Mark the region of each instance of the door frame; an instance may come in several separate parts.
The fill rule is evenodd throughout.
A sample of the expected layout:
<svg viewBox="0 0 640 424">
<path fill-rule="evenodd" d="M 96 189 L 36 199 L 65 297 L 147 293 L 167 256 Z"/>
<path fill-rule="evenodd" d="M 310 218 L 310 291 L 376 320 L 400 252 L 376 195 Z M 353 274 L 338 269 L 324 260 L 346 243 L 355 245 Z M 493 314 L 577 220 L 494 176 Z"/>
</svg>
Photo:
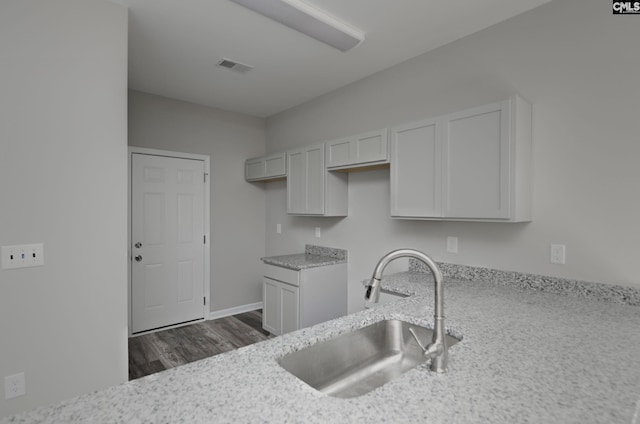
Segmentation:
<svg viewBox="0 0 640 424">
<path fill-rule="evenodd" d="M 127 155 L 128 163 L 127 198 L 128 202 L 127 221 L 127 293 L 128 305 L 127 309 L 128 313 L 127 321 L 128 325 L 128 337 L 132 337 L 132 301 L 131 297 L 132 285 L 132 241 L 131 237 L 132 233 L 132 154 L 142 154 L 183 159 L 202 160 L 204 164 L 205 179 L 204 186 L 204 234 L 206 238 L 206 243 L 204 243 L 204 268 L 203 279 L 205 301 L 203 307 L 203 317 L 202 321 L 207 320 L 210 313 L 211 295 L 210 291 L 211 281 L 211 272 L 210 249 L 211 240 L 210 227 L 210 212 L 211 208 L 210 185 L 211 178 L 210 165 L 210 156 L 206 155 L 195 154 L 129 146 Z M 181 326 L 186 324 L 176 324 L 176 325 L 164 327 L 161 329 L 167 329 Z M 148 330 L 150 331 L 136 333 L 135 336 L 150 333 L 158 330 Z"/>
</svg>

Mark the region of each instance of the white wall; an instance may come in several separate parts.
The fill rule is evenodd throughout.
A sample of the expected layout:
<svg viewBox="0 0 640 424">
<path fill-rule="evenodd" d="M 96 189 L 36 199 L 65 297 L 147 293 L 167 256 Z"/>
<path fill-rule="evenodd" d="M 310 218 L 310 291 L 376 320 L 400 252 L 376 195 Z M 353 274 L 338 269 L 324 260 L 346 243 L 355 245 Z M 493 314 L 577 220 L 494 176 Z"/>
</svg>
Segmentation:
<svg viewBox="0 0 640 424">
<path fill-rule="evenodd" d="M 262 185 L 246 183 L 244 179 L 244 161 L 248 158 L 263 155 L 265 150 L 265 123 L 263 119 L 134 91 L 129 92 L 129 144 L 135 146 L 207 155 L 211 157 L 211 303 L 210 307 L 212 312 L 262 301 L 260 257 L 264 256 L 265 220 L 265 193 Z"/>
<path fill-rule="evenodd" d="M 44 242 L 44 267 L 0 271 L 0 417 L 126 381 L 127 376 L 126 245 L 126 158 L 127 10 L 121 6 L 97 0 L 3 0 L 0 4 L 0 209 L 0 245 Z M 5 401 L 3 377 L 25 371 L 27 395 Z"/>
<path fill-rule="evenodd" d="M 599 0 L 557 0 L 543 6 L 347 86 L 322 97 L 267 119 L 267 150 L 271 151 L 327 140 L 501 100 L 516 91 L 533 103 L 534 173 L 533 223 L 509 224 L 402 221 L 390 219 L 388 170 L 349 174 L 349 216 L 344 219 L 289 218 L 285 211 L 285 184 L 270 183 L 267 196 L 267 255 L 301 251 L 305 242 L 348 248 L 350 288 L 362 296 L 357 282 L 369 276 L 378 258 L 390 249 L 407 246 L 422 249 L 441 261 L 640 287 L 637 265 L 640 228 L 636 221 L 640 218 L 638 113 L 640 62 L 635 40 L 640 39 L 640 20 L 631 16 L 612 16 L 610 4 Z M 567 244 L 567 265 L 549 264 L 549 244 Z M 446 236 L 459 237 L 459 254 L 446 253 Z M 315 225 L 323 228 L 322 239 L 312 237 Z M 276 222 L 283 225 L 281 236 L 275 233 Z"/>
</svg>

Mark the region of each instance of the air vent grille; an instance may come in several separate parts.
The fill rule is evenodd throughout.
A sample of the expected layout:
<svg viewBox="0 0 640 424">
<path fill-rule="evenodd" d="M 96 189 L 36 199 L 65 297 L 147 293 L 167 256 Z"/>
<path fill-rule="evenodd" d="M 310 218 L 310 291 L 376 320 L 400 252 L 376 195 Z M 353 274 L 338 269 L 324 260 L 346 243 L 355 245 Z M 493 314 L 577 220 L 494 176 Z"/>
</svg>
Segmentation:
<svg viewBox="0 0 640 424">
<path fill-rule="evenodd" d="M 224 58 L 218 62 L 218 66 L 232 70 L 241 73 L 245 73 L 254 68 L 253 66 L 245 64 L 230 59 Z"/>
</svg>

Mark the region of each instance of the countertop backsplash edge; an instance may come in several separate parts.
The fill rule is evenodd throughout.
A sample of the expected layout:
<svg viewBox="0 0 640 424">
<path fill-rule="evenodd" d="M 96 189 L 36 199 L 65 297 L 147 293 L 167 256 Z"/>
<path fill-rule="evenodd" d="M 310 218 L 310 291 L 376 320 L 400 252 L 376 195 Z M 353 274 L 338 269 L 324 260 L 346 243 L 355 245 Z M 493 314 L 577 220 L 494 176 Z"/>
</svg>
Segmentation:
<svg viewBox="0 0 640 424">
<path fill-rule="evenodd" d="M 338 260 L 348 260 L 348 251 L 345 249 L 334 248 L 314 245 L 306 244 L 305 247 L 305 254 L 310 255 L 324 256 L 334 258 Z"/>
<path fill-rule="evenodd" d="M 460 280 L 489 282 L 506 286 L 576 297 L 586 298 L 635 306 L 640 306 L 640 289 L 624 286 L 592 282 L 511 271 L 506 271 L 489 268 L 441 262 L 437 262 L 444 276 Z M 425 264 L 415 259 L 409 259 L 409 271 L 416 272 L 430 273 Z"/>
<path fill-rule="evenodd" d="M 348 251 L 344 249 L 326 247 L 306 244 L 304 253 L 264 257 L 260 258 L 265 264 L 286 268 L 294 270 L 299 270 L 327 266 L 338 265 L 347 263 L 348 257 Z"/>
</svg>

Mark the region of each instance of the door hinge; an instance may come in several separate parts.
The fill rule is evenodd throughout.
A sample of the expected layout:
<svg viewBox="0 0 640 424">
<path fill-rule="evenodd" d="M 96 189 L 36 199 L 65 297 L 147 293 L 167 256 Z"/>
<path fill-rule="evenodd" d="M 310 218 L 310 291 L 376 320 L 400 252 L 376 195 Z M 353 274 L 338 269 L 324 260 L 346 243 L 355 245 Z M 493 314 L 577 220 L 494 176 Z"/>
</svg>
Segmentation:
<svg viewBox="0 0 640 424">
<path fill-rule="evenodd" d="M 202 236 L 204 237 L 204 243 L 206 246 L 206 235 Z"/>
<path fill-rule="evenodd" d="M 203 297 L 203 305 L 206 306 L 206 297 Z"/>
<path fill-rule="evenodd" d="M 204 181 L 206 184 L 207 180 L 208 173 L 204 173 Z"/>
</svg>

